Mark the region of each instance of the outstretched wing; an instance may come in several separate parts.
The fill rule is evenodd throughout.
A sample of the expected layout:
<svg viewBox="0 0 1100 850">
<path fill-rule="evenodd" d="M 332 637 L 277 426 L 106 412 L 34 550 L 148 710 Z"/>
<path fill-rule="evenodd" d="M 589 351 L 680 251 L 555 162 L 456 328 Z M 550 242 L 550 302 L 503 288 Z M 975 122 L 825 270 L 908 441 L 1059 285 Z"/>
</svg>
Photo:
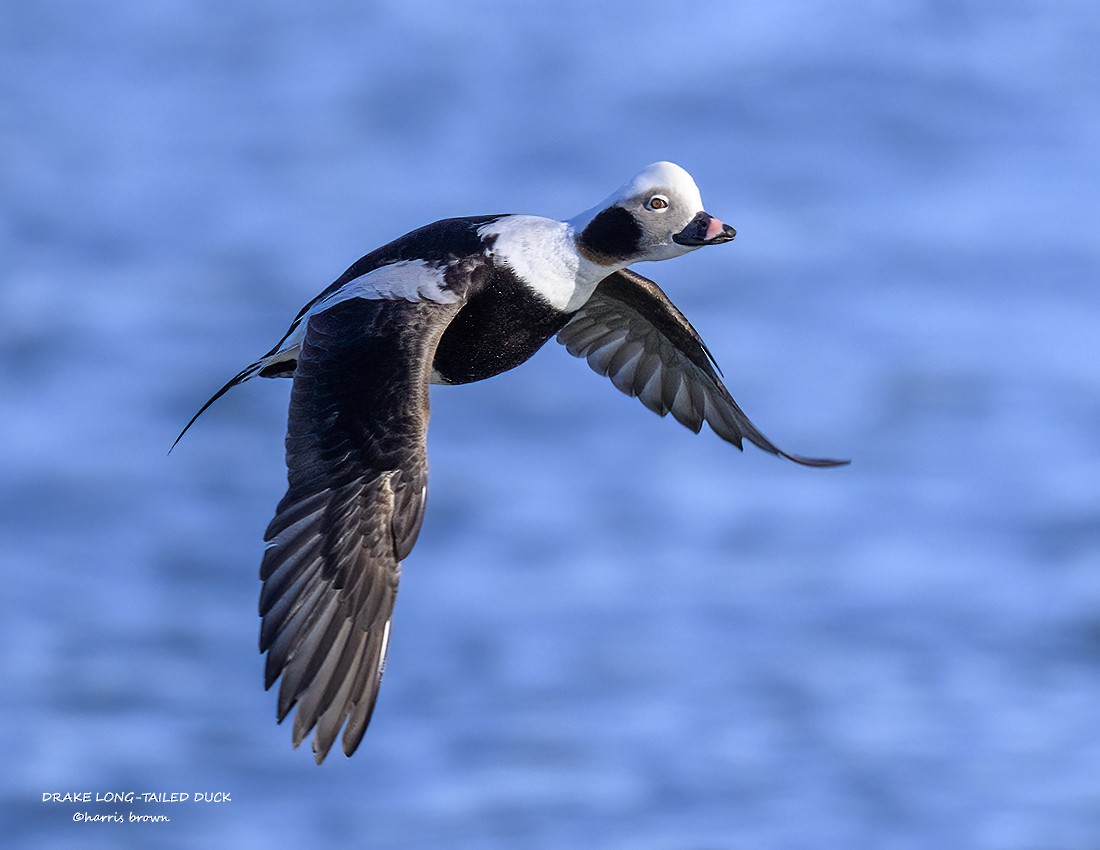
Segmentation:
<svg viewBox="0 0 1100 850">
<path fill-rule="evenodd" d="M 279 342 L 262 357 L 239 372 L 205 402 L 184 427 L 173 443 L 170 452 L 205 411 L 230 390 L 256 376 L 287 378 L 293 375 L 297 353 L 305 323 L 328 302 L 362 283 L 381 280 L 384 287 L 391 278 L 393 270 L 401 267 L 440 263 L 458 256 L 477 255 L 481 249 L 479 229 L 487 223 L 502 217 L 498 214 L 440 220 L 410 232 L 360 258 L 329 286 L 300 310 Z"/>
<path fill-rule="evenodd" d="M 803 465 L 819 467 L 841 466 L 849 461 L 807 458 L 780 450 L 757 429 L 738 406 L 722 382 L 714 359 L 694 328 L 654 282 L 628 269 L 609 275 L 598 286 L 588 301 L 560 331 L 557 338 L 572 355 L 585 358 L 595 371 L 610 378 L 614 385 L 626 394 L 639 398 L 645 406 L 662 416 L 671 413 L 675 419 L 698 434 L 705 420 L 718 436 L 740 448 L 745 438 L 763 450 Z"/>
<path fill-rule="evenodd" d="M 461 305 L 455 293 L 424 287 L 405 292 L 406 301 L 385 292 L 363 291 L 309 317 L 293 381 L 286 439 L 288 488 L 265 534 L 267 545 L 261 568 L 261 651 L 266 653 L 266 685 L 269 689 L 281 675 L 277 710 L 280 723 L 297 706 L 293 729 L 295 747 L 316 728 L 313 751 L 320 764 L 343 726 L 343 752 L 350 756 L 361 741 L 375 705 L 384 664 L 401 561 L 413 547 L 422 522 L 426 488 L 426 438 L 430 368 L 439 336 Z"/>
</svg>

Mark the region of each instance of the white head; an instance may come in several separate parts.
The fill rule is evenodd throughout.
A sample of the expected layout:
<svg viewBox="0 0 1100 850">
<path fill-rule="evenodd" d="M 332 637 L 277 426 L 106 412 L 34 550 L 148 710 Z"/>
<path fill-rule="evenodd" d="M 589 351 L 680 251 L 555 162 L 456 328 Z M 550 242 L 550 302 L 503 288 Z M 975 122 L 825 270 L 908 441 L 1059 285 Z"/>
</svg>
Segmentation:
<svg viewBox="0 0 1100 850">
<path fill-rule="evenodd" d="M 587 258 L 602 265 L 625 266 L 637 261 L 656 261 L 683 255 L 704 245 L 725 243 L 735 238 L 735 230 L 704 211 L 699 190 L 690 174 L 672 162 L 658 162 L 648 166 L 601 203 L 571 220 L 578 248 Z"/>
</svg>

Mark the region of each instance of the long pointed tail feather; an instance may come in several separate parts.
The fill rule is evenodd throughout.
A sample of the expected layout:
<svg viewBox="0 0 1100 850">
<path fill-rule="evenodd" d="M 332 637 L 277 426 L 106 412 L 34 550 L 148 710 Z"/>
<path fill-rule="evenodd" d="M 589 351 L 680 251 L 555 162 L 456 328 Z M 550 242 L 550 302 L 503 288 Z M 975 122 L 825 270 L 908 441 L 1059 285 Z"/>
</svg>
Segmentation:
<svg viewBox="0 0 1100 850">
<path fill-rule="evenodd" d="M 176 438 L 168 452 L 170 454 L 186 433 L 197 420 L 206 410 L 231 389 L 255 376 L 265 364 L 265 359 L 251 364 L 240 372 L 230 380 L 208 399 L 192 417 Z"/>
</svg>

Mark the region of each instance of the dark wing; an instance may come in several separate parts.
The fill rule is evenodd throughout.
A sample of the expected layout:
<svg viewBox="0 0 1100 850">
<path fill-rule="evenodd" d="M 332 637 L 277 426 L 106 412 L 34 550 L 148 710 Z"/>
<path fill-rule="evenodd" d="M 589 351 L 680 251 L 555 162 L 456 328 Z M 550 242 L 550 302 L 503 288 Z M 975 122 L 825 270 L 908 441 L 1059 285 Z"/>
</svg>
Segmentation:
<svg viewBox="0 0 1100 850">
<path fill-rule="evenodd" d="M 610 275 L 601 282 L 589 300 L 560 331 L 557 338 L 572 355 L 585 358 L 595 371 L 610 378 L 615 386 L 628 395 L 638 397 L 645 406 L 662 416 L 671 412 L 675 419 L 698 434 L 705 420 L 718 436 L 741 449 L 744 438 L 766 451 L 806 466 L 827 467 L 842 465 L 849 461 L 808 458 L 784 452 L 767 439 L 749 420 L 724 386 L 712 356 L 695 329 L 654 282 L 628 269 Z"/>
<path fill-rule="evenodd" d="M 280 722 L 297 706 L 292 735 L 295 747 L 316 727 L 313 749 L 318 764 L 324 759 L 343 725 L 343 751 L 350 756 L 360 743 L 374 708 L 383 669 L 401 562 L 416 541 L 424 513 L 429 376 L 438 338 L 461 304 L 352 298 L 310 318 L 293 382 L 286 440 L 289 487 L 264 535 L 267 545 L 261 568 L 261 651 L 266 653 L 266 688 L 282 676 L 277 708 Z"/>
<path fill-rule="evenodd" d="M 406 261 L 444 262 L 456 256 L 477 255 L 481 250 L 479 227 L 504 216 L 497 214 L 440 220 L 412 231 L 362 257 L 350 266 L 344 273 L 300 310 L 278 343 L 265 355 L 239 372 L 206 401 L 183 428 L 169 450 L 169 454 L 204 412 L 231 389 L 258 375 L 262 377 L 292 377 L 295 362 L 292 358 L 279 356 L 281 348 L 316 304 L 348 284 L 390 264 Z"/>
</svg>

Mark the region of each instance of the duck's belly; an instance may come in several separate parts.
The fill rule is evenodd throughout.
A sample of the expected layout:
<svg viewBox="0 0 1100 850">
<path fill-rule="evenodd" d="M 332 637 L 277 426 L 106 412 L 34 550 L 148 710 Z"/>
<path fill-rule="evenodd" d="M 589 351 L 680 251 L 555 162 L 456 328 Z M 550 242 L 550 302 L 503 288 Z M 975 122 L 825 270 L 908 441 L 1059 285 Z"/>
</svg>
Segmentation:
<svg viewBox="0 0 1100 850">
<path fill-rule="evenodd" d="M 434 358 L 432 379 L 434 383 L 459 384 L 481 380 L 514 368 L 530 358 L 568 321 L 569 315 L 559 311 L 532 293 L 519 280 L 507 275 L 494 274 L 480 291 L 470 297 L 466 305 L 457 315 L 442 336 Z"/>
</svg>

